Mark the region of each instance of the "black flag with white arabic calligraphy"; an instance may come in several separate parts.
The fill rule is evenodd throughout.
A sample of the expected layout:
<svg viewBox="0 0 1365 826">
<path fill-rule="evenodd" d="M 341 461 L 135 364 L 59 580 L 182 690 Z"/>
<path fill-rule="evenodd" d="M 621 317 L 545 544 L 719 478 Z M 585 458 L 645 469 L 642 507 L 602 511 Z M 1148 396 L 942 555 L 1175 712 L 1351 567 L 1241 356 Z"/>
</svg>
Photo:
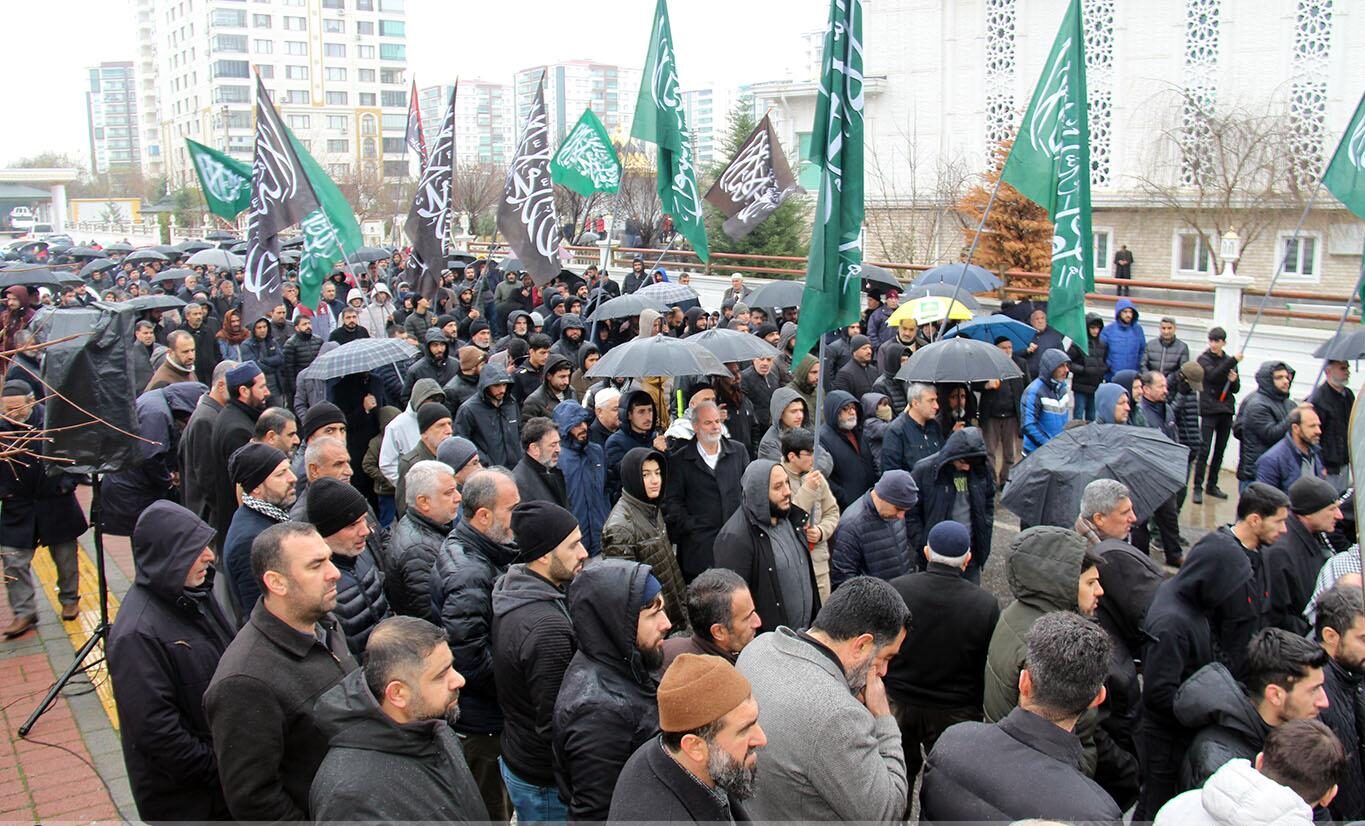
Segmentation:
<svg viewBox="0 0 1365 826">
<path fill-rule="evenodd" d="M 252 167 L 246 257 L 243 284 L 243 318 L 254 319 L 267 316 L 282 302 L 282 282 L 279 269 L 280 248 L 278 234 L 285 228 L 297 224 L 319 207 L 317 198 L 278 114 L 258 75 L 255 145 Z"/>
<path fill-rule="evenodd" d="M 454 125 L 457 84 L 452 90 L 448 109 L 440 131 L 423 170 L 405 226 L 405 231 L 411 245 L 410 267 L 419 270 L 416 286 L 417 291 L 434 303 L 440 284 L 442 270 L 446 267 L 446 247 L 448 240 L 453 165 L 454 161 Z"/>
<path fill-rule="evenodd" d="M 706 195 L 704 199 L 728 217 L 722 228 L 726 235 L 737 242 L 744 238 L 783 203 L 789 195 L 801 191 L 784 156 L 769 118 L 766 114 Z"/>
<path fill-rule="evenodd" d="M 546 284 L 560 273 L 561 267 L 557 255 L 560 232 L 554 205 L 548 125 L 544 101 L 544 78 L 542 74 L 508 173 L 497 215 L 497 226 L 537 286 Z"/>
</svg>

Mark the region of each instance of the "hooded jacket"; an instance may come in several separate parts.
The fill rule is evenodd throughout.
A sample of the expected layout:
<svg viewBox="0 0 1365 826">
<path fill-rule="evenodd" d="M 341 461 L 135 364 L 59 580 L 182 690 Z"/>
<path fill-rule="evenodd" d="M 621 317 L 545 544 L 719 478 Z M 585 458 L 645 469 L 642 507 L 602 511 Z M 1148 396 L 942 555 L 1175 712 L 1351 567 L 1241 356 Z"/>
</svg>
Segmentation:
<svg viewBox="0 0 1365 826">
<path fill-rule="evenodd" d="M 396 614 L 419 617 L 433 622 L 437 621 L 431 598 L 431 577 L 435 559 L 452 527 L 451 523 L 437 524 L 410 507 L 395 523 L 389 535 L 386 553 L 387 587 L 390 603 Z"/>
<path fill-rule="evenodd" d="M 1040 374 L 1026 387 L 1021 400 L 1021 429 L 1023 436 L 1023 449 L 1025 454 L 1036 450 L 1052 438 L 1061 433 L 1071 416 L 1073 399 L 1065 381 L 1058 381 L 1052 377 L 1055 369 L 1071 361 L 1062 350 L 1049 350 L 1044 352 L 1040 360 Z"/>
<path fill-rule="evenodd" d="M 265 375 L 272 396 L 282 399 L 282 386 L 281 373 L 284 361 L 282 348 L 268 327 L 264 338 L 257 337 L 256 328 L 262 320 L 269 325 L 270 319 L 263 315 L 252 322 L 249 336 L 241 345 L 243 359 L 255 361 Z"/>
<path fill-rule="evenodd" d="M 1239 441 L 1239 458 L 1237 478 L 1242 481 L 1256 479 L 1256 461 L 1272 446 L 1290 431 L 1288 416 L 1295 406 L 1287 392 L 1281 392 L 1275 387 L 1273 373 L 1279 370 L 1288 370 L 1292 381 L 1295 372 L 1283 361 L 1267 361 L 1258 368 L 1255 377 L 1257 389 L 1242 402 L 1234 422 L 1234 435 Z"/>
<path fill-rule="evenodd" d="M 1116 424 L 1114 416 L 1116 406 L 1120 398 L 1129 396 L 1128 391 L 1120 385 L 1112 382 L 1106 382 L 1098 387 L 1095 393 L 1096 417 L 1095 422 L 1101 424 Z"/>
<path fill-rule="evenodd" d="M 135 402 L 139 436 L 146 440 L 138 443 L 139 458 L 136 464 L 103 476 L 101 491 L 103 496 L 102 527 L 108 533 L 121 536 L 131 536 L 138 517 L 152 502 L 173 497 L 172 473 L 179 470 L 178 456 L 181 431 L 176 422 L 187 422 L 208 387 L 196 382 L 179 382 L 160 389 L 142 393 Z"/>
<path fill-rule="evenodd" d="M 987 722 L 1002 721 L 1018 705 L 1018 674 L 1024 668 L 1027 650 L 1026 635 L 1038 618 L 1052 611 L 1079 611 L 1076 595 L 1088 544 L 1081 536 L 1067 529 L 1039 526 L 1021 533 L 1011 543 L 1011 555 L 1006 562 L 1007 581 L 1015 601 L 1003 610 L 991 639 L 986 664 L 983 708 Z M 1094 709 L 1087 709 L 1076 722 L 1075 731 L 1085 749 L 1081 767 L 1088 777 L 1094 775 L 1097 758 L 1094 742 L 1097 714 Z"/>
<path fill-rule="evenodd" d="M 583 544 L 592 557 L 601 553 L 603 527 L 612 506 L 606 492 L 606 473 L 604 448 L 588 439 L 581 443 L 569 434 L 574 427 L 594 420 L 594 413 L 573 400 L 560 401 L 553 411 L 553 418 L 561 438 L 561 451 L 557 465 L 564 476 L 570 509 L 579 523 Z"/>
<path fill-rule="evenodd" d="M 554 707 L 565 672 L 576 649 L 575 633 L 568 611 L 565 591 L 520 564 L 514 565 L 495 583 L 492 595 L 493 668 L 499 703 L 504 713 L 504 727 L 501 742 L 503 760 L 516 776 L 539 787 L 555 786 L 552 741 Z"/>
<path fill-rule="evenodd" d="M 797 391 L 806 403 L 808 412 L 813 416 L 816 409 L 816 389 L 815 384 L 807 380 L 811 369 L 819 362 L 814 355 L 806 354 L 798 360 L 795 368 L 792 372 L 792 378 L 788 386 Z M 820 373 L 824 372 L 823 366 Z"/>
<path fill-rule="evenodd" d="M 1072 383 L 1073 392 L 1082 393 L 1094 393 L 1097 387 L 1104 381 L 1107 370 L 1107 346 L 1100 335 L 1093 336 L 1089 335 L 1090 330 L 1097 326 L 1102 329 L 1104 325 L 1103 319 L 1098 313 L 1086 313 L 1086 326 L 1088 341 L 1088 352 L 1084 353 L 1073 343 L 1068 349 L 1068 355 L 1071 361 Z"/>
<path fill-rule="evenodd" d="M 774 362 L 766 375 L 759 375 L 752 365 L 741 371 L 740 385 L 743 393 L 752 402 L 759 431 L 767 431 L 773 424 L 771 416 L 771 398 L 781 386 L 781 372 Z"/>
<path fill-rule="evenodd" d="M 602 531 L 602 551 L 604 556 L 624 558 L 649 565 L 662 587 L 665 598 L 665 610 L 675 628 L 688 627 L 686 585 L 669 537 L 661 505 L 667 484 L 668 464 L 663 454 L 651 448 L 637 447 L 627 452 L 620 463 L 620 475 L 623 486 L 622 494 L 608 516 Z M 642 475 L 644 462 L 651 459 L 658 463 L 664 483 L 657 498 L 650 501 L 645 492 Z"/>
<path fill-rule="evenodd" d="M 789 606 L 790 595 L 782 593 L 779 576 L 775 569 L 778 563 L 769 533 L 773 528 L 769 497 L 769 481 L 772 469 L 780 465 L 767 460 L 757 460 L 744 470 L 742 481 L 742 507 L 732 514 L 715 538 L 715 566 L 733 570 L 746 580 L 762 624 L 759 633 L 775 630 L 779 626 L 806 628 L 820 608 L 820 595 L 810 554 L 803 554 L 804 574 L 808 578 L 812 605 L 810 616 L 797 616 Z M 800 544 L 805 546 L 804 528 L 807 521 L 807 513 L 792 503 L 786 516 Z"/>
<path fill-rule="evenodd" d="M 320 823 L 363 821 L 376 822 L 484 822 L 490 819 L 457 737 L 442 718 L 400 724 L 385 714 L 367 684 L 364 672 L 358 669 L 320 697 L 315 712 L 321 730 L 331 745 L 317 772 L 310 789 L 309 808 L 313 821 Z"/>
<path fill-rule="evenodd" d="M 296 391 L 298 374 L 307 367 L 319 356 L 323 343 L 323 339 L 311 332 L 306 334 L 296 330 L 283 346 L 280 379 L 284 393 L 291 397 Z"/>
<path fill-rule="evenodd" d="M 838 427 L 838 411 L 849 404 L 859 405 L 859 401 L 845 391 L 835 390 L 825 395 L 824 420 L 817 441 L 832 458 L 833 468 L 828 480 L 842 512 L 874 485 L 876 478 L 875 466 L 870 448 L 865 442 L 860 414 L 855 428 L 846 432 Z M 884 446 L 884 457 L 891 438 L 889 429 Z"/>
<path fill-rule="evenodd" d="M 553 712 L 553 743 L 555 775 L 561 799 L 567 802 L 570 821 L 606 821 L 618 775 L 632 753 L 659 732 L 656 698 L 657 683 L 636 646 L 638 618 L 650 567 L 644 564 L 604 558 L 587 565 L 574 582 L 567 603 L 579 646 L 564 675 Z"/>
<path fill-rule="evenodd" d="M 619 498 L 621 491 L 621 463 L 627 452 L 636 447 L 653 449 L 653 440 L 658 428 L 647 433 L 640 433 L 633 430 L 629 418 L 629 411 L 632 406 L 642 406 L 646 403 L 653 404 L 652 396 L 644 390 L 635 389 L 622 392 L 618 404 L 618 428 L 607 440 L 604 446 L 607 471 L 607 492 L 613 502 Z"/>
<path fill-rule="evenodd" d="M 1222 663 L 1211 663 L 1199 669 L 1177 690 L 1173 706 L 1176 719 L 1186 728 L 1197 732 L 1186 754 L 1181 769 L 1181 786 L 1187 789 L 1198 788 L 1216 771 L 1230 760 L 1239 758 L 1250 760 L 1259 752 L 1270 729 L 1242 688 Z"/>
<path fill-rule="evenodd" d="M 971 536 L 972 566 L 983 570 L 990 555 L 994 523 L 995 475 L 981 430 L 976 427 L 967 427 L 950 434 L 940 451 L 916 463 L 912 476 L 918 488 L 918 502 L 906 515 L 907 539 L 917 567 L 923 571 L 925 564 L 922 553 L 918 553 L 927 543 L 928 532 L 933 525 L 953 519 L 954 505 L 958 494 L 955 479 L 959 472 L 952 463 L 958 460 L 968 461 L 972 467 L 966 473 L 966 490 L 961 494 L 967 497 L 971 520 L 968 526 Z"/>
<path fill-rule="evenodd" d="M 403 391 L 405 396 L 410 397 L 416 381 L 423 378 L 430 378 L 436 381 L 439 386 L 443 386 L 452 379 L 459 370 L 458 360 L 450 358 L 451 343 L 439 328 L 433 327 L 427 330 L 423 338 L 423 356 L 409 366 L 406 373 Z M 446 346 L 446 353 L 438 359 L 432 351 L 432 346 L 438 344 Z"/>
<path fill-rule="evenodd" d="M 379 459 L 379 469 L 389 482 L 396 485 L 398 478 L 398 467 L 401 459 L 419 443 L 420 437 L 415 411 L 429 400 L 434 398 L 439 399 L 443 394 L 440 386 L 432 379 L 419 379 L 413 386 L 407 407 L 383 429 Z"/>
<path fill-rule="evenodd" d="M 1146 339 L 1145 334 L 1139 322 L 1139 313 L 1135 304 L 1129 298 L 1121 298 L 1115 303 L 1114 320 L 1105 327 L 1099 339 L 1106 345 L 1107 370 L 1104 380 L 1109 381 L 1117 371 L 1128 369 L 1140 371 L 1146 349 Z M 1132 323 L 1125 323 L 1119 320 L 1119 315 L 1125 309 L 1132 309 L 1134 316 Z"/>
<path fill-rule="evenodd" d="M 1362 730 L 1365 725 L 1365 688 L 1362 684 L 1365 675 L 1345 668 L 1330 657 L 1324 671 L 1324 687 L 1329 706 L 1319 712 L 1319 719 L 1331 729 L 1345 747 L 1346 755 L 1346 766 L 1339 779 L 1340 784 L 1338 794 L 1327 808 L 1333 819 L 1340 822 L 1357 821 L 1365 817 L 1365 776 L 1362 772 Z"/>
<path fill-rule="evenodd" d="M 750 463 L 749 451 L 735 440 L 722 437 L 716 468 L 712 471 L 700 454 L 700 448 L 695 440 L 684 441 L 669 453 L 663 506 L 669 536 L 678 546 L 677 558 L 684 577 L 689 582 L 714 564 L 713 545 L 722 526 L 735 513 L 743 499 L 741 479 Z"/>
<path fill-rule="evenodd" d="M 369 332 L 371 338 L 387 338 L 387 325 L 393 318 L 394 305 L 391 292 L 383 282 L 375 284 L 370 294 L 369 299 L 359 311 L 359 324 Z M 364 293 L 353 288 L 348 294 L 348 302 L 360 292 L 360 297 L 364 297 Z M 382 304 L 378 301 L 378 296 L 382 293 L 388 297 L 389 301 Z"/>
<path fill-rule="evenodd" d="M 108 638 L 108 664 L 121 724 L 121 744 L 139 817 L 146 821 L 215 820 L 229 817 L 202 697 L 235 630 L 212 594 L 213 569 L 201 587 L 185 588 L 186 575 L 215 535 L 212 528 L 179 506 L 163 500 L 147 506 L 141 531 L 134 531 L 132 547 L 137 576 L 123 600 Z"/>
<path fill-rule="evenodd" d="M 897 518 L 885 519 L 878 513 L 872 500 L 872 492 L 868 491 L 841 511 L 838 524 L 830 540 L 830 575 L 832 588 L 838 588 L 845 580 L 864 575 L 890 580 L 914 571 L 913 546 L 906 541 L 906 520 Z"/>
<path fill-rule="evenodd" d="M 906 349 L 904 345 L 893 339 L 880 346 L 877 357 L 880 373 L 873 382 L 872 389 L 887 396 L 891 403 L 894 416 L 901 415 L 907 405 L 906 384 L 895 377 L 902 366 L 901 360 Z"/>
<path fill-rule="evenodd" d="M 564 356 L 572 366 L 577 367 L 581 359 L 581 349 L 588 344 L 586 337 L 588 328 L 580 315 L 576 313 L 567 312 L 559 318 L 559 337 L 551 349 L 551 354 L 559 354 Z M 580 337 L 577 343 L 565 336 L 564 332 L 570 329 L 576 329 L 580 331 Z"/>
<path fill-rule="evenodd" d="M 526 397 L 522 405 L 522 418 L 527 419 L 538 416 L 552 417 L 555 406 L 564 400 L 574 400 L 574 394 L 571 386 L 566 386 L 563 392 L 557 395 L 548 384 L 551 373 L 568 368 L 571 372 L 574 364 L 565 357 L 557 353 L 551 353 L 545 362 L 540 385 Z"/>
<path fill-rule="evenodd" d="M 1203 786 L 1178 795 L 1161 808 L 1153 822 L 1154 826 L 1309 826 L 1314 822 L 1312 809 L 1295 791 L 1258 772 L 1247 759 L 1233 759 L 1210 776 Z"/>
<path fill-rule="evenodd" d="M 891 421 L 885 421 L 877 417 L 877 410 L 883 402 L 889 403 L 889 399 L 884 393 L 874 392 L 863 393 L 860 398 L 861 412 L 865 440 L 872 454 L 874 465 L 874 470 L 879 476 L 881 471 L 881 456 L 886 432 L 890 425 Z"/>
<path fill-rule="evenodd" d="M 331 560 L 341 574 L 337 583 L 336 605 L 334 613 L 346 635 L 347 643 L 354 655 L 360 657 L 363 653 L 370 634 L 380 621 L 392 614 L 385 590 L 385 575 L 367 544 L 356 556 L 350 556 L 334 553 Z"/>
<path fill-rule="evenodd" d="M 454 667 L 467 681 L 460 694 L 460 715 L 455 729 L 463 733 L 494 734 L 502 729 L 503 720 L 497 697 L 493 672 L 491 625 L 492 619 L 491 594 L 495 580 L 506 571 L 516 555 L 516 546 L 498 543 L 481 533 L 467 522 L 461 521 L 447 537 L 434 562 L 431 577 L 433 611 L 446 631 L 454 658 Z"/>
<path fill-rule="evenodd" d="M 781 427 L 781 417 L 784 410 L 793 402 L 800 401 L 805 405 L 805 400 L 797 390 L 790 386 L 784 386 L 773 391 L 768 406 L 768 417 L 772 423 L 761 439 L 759 444 L 756 458 L 767 459 L 778 462 L 784 461 L 781 452 L 781 438 L 788 428 Z M 827 476 L 832 472 L 833 462 L 829 454 L 817 444 L 815 454 L 815 464 L 817 469 Z M 803 427 L 809 429 L 813 427 L 813 410 L 806 407 Z"/>
<path fill-rule="evenodd" d="M 511 378 L 506 370 L 489 364 L 481 373 L 477 395 L 462 404 L 454 419 L 453 433 L 468 439 L 478 446 L 481 464 L 486 467 L 496 465 L 512 469 L 521 458 L 520 429 L 521 422 L 516 403 L 510 391 Z M 494 403 L 488 393 L 489 388 L 496 384 L 507 384 L 509 389 L 500 403 Z"/>
</svg>

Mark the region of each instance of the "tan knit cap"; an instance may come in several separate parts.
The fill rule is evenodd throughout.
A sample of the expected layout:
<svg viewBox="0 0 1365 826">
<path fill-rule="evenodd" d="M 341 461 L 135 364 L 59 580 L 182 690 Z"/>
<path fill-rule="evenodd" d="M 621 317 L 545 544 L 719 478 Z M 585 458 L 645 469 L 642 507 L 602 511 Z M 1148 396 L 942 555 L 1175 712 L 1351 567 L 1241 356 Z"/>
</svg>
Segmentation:
<svg viewBox="0 0 1365 826">
<path fill-rule="evenodd" d="M 660 728 L 666 732 L 689 732 L 716 721 L 752 696 L 750 682 L 724 658 L 711 655 L 680 654 L 671 664 L 658 687 L 657 694 Z"/>
</svg>

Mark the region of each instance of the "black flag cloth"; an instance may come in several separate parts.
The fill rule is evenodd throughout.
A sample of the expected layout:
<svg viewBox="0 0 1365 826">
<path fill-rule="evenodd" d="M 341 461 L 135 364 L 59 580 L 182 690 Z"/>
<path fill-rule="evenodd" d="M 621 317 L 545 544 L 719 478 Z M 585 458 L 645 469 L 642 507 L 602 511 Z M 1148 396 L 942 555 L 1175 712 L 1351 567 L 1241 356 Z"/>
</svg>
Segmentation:
<svg viewBox="0 0 1365 826">
<path fill-rule="evenodd" d="M 319 203 L 302 165 L 292 146 L 285 128 L 258 75 L 255 144 L 252 168 L 246 257 L 243 284 L 243 318 L 252 319 L 270 315 L 274 307 L 282 303 L 282 281 L 279 268 L 280 248 L 278 234 L 285 228 L 300 223 L 305 216 L 319 208 Z"/>
<path fill-rule="evenodd" d="M 544 101 L 544 78 L 542 74 L 508 173 L 497 215 L 497 226 L 538 287 L 560 275 L 561 266 L 556 257 L 560 232 L 555 210 L 550 164 L 551 156 L 547 118 Z"/>
<path fill-rule="evenodd" d="M 791 193 L 801 191 L 782 152 L 769 118 L 766 114 L 706 195 L 704 199 L 728 217 L 721 228 L 735 242 L 745 237 L 783 203 Z"/>
<path fill-rule="evenodd" d="M 446 266 L 446 247 L 448 240 L 452 171 L 454 159 L 454 129 L 456 86 L 452 90 L 448 109 L 440 131 L 423 170 L 404 228 L 411 246 L 410 268 L 418 271 L 416 287 L 418 293 L 428 298 L 434 304 L 441 280 L 441 272 Z"/>
</svg>

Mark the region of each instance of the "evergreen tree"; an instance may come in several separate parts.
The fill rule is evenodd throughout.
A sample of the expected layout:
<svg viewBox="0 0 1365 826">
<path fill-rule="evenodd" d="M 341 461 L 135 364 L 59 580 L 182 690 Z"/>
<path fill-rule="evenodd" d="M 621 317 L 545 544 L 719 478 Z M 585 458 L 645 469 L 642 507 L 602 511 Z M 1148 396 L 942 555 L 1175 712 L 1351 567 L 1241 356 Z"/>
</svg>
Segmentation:
<svg viewBox="0 0 1365 826">
<path fill-rule="evenodd" d="M 971 263 L 996 271 L 1016 270 L 1049 273 L 1051 268 L 1051 245 L 1053 227 L 1046 210 L 1025 197 L 1009 184 L 1004 182 L 1000 187 Z M 1013 141 L 1005 140 L 997 147 L 994 167 L 986 173 L 982 183 L 970 189 L 957 204 L 957 211 L 963 220 L 964 252 L 969 248 L 993 188 L 999 178 Z"/>
</svg>

